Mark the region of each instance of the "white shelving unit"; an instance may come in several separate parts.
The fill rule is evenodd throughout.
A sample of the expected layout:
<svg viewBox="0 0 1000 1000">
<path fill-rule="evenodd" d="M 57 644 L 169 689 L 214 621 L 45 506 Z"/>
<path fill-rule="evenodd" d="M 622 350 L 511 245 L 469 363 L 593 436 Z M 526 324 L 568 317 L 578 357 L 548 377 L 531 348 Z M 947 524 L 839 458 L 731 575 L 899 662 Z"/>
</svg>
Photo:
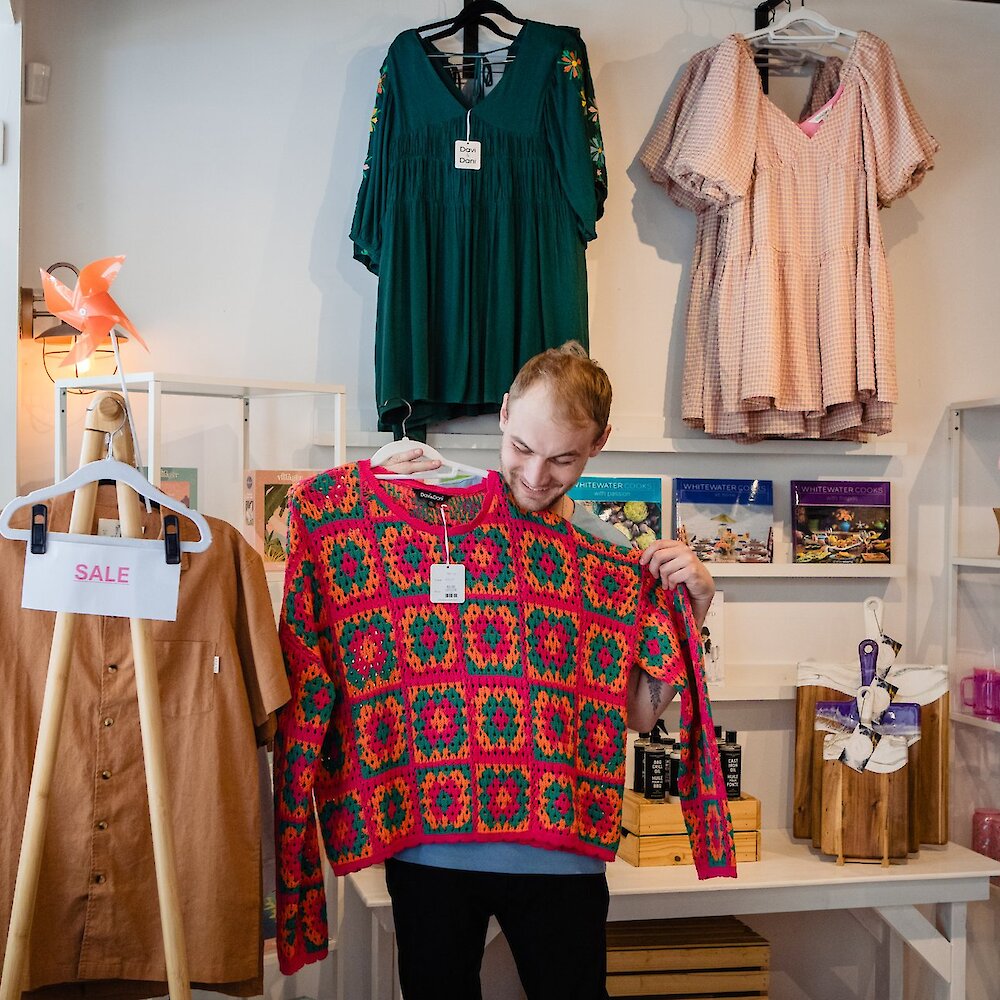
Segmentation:
<svg viewBox="0 0 1000 1000">
<path fill-rule="evenodd" d="M 957 692 L 957 680 L 976 666 L 991 664 L 993 660 L 984 658 L 999 645 L 995 613 L 989 616 L 987 626 L 994 630 L 992 635 L 980 634 L 965 638 L 962 609 L 969 604 L 969 588 L 977 584 L 997 589 L 993 604 L 1000 602 L 1000 556 L 996 555 L 998 535 L 992 507 L 1000 504 L 1000 396 L 954 403 L 949 407 L 950 475 L 951 490 L 948 541 L 947 660 L 951 674 L 953 706 L 951 717 L 953 723 L 1000 734 L 1000 722 L 978 717 L 963 707 Z M 984 657 L 982 663 L 972 661 L 977 654 Z M 976 640 L 976 646 L 970 647 L 963 643 Z"/>
<path fill-rule="evenodd" d="M 905 566 L 901 564 L 855 564 L 833 565 L 798 563 L 777 563 L 737 564 L 706 563 L 713 578 L 761 578 L 784 579 L 823 578 L 896 578 L 905 576 Z"/>
<path fill-rule="evenodd" d="M 800 455 L 807 459 L 820 455 L 849 456 L 899 457 L 907 453 L 906 443 L 877 439 L 863 444 L 854 442 L 793 440 L 767 440 L 748 445 L 703 436 L 676 438 L 613 433 L 604 451 L 612 453 L 683 454 Z M 500 434 L 429 433 L 427 443 L 441 450 L 486 450 L 499 454 Z M 372 431 L 352 431 L 348 438 L 348 446 L 374 450 L 393 439 L 391 433 Z"/>
<path fill-rule="evenodd" d="M 237 400 L 242 404 L 242 430 L 243 468 L 250 468 L 250 420 L 253 400 L 304 395 L 331 396 L 334 402 L 329 436 L 324 432 L 324 444 L 328 440 L 334 448 L 334 465 L 346 461 L 345 386 L 337 384 L 329 384 L 227 379 L 204 376 L 148 372 L 123 375 L 129 392 L 143 393 L 147 396 L 148 436 L 144 458 L 149 470 L 149 480 L 159 486 L 161 443 L 160 403 L 162 394 Z M 70 390 L 115 391 L 121 389 L 121 379 L 117 376 L 100 376 L 57 380 L 55 386 L 55 482 L 67 476 L 66 438 L 67 434 L 67 397 Z"/>
</svg>

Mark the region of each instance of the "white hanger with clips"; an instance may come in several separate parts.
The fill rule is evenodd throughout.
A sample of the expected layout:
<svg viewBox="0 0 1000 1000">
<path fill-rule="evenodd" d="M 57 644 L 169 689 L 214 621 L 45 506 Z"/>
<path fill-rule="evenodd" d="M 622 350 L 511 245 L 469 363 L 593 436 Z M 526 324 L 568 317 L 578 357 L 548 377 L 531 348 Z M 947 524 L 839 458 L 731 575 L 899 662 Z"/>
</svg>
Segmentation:
<svg viewBox="0 0 1000 1000">
<path fill-rule="evenodd" d="M 124 483 L 142 496 L 193 521 L 199 529 L 200 536 L 197 541 L 180 541 L 180 550 L 195 553 L 206 551 L 212 540 L 211 530 L 203 515 L 164 493 L 155 487 L 132 466 L 111 458 L 86 463 L 65 479 L 48 487 L 38 489 L 23 497 L 17 497 L 8 502 L 0 513 L 0 534 L 7 538 L 30 541 L 31 530 L 10 527 L 12 515 L 19 510 L 77 490 L 86 485 L 104 480 L 111 480 Z M 116 537 L 49 532 L 49 537 L 62 541 L 139 548 L 164 545 L 162 539 L 151 539 Z"/>
<path fill-rule="evenodd" d="M 407 406 L 407 416 L 401 422 L 403 437 L 380 447 L 371 457 L 370 462 L 372 468 L 383 466 L 388 459 L 398 454 L 418 448 L 422 451 L 422 458 L 441 462 L 441 468 L 411 474 L 377 473 L 375 478 L 389 480 L 412 479 L 433 482 L 461 477 L 476 477 L 484 479 L 489 475 L 488 471 L 477 467 L 468 465 L 445 458 L 438 450 L 422 442 L 414 442 L 406 436 L 406 422 L 412 414 L 412 405 L 405 399 L 401 401 Z"/>
</svg>

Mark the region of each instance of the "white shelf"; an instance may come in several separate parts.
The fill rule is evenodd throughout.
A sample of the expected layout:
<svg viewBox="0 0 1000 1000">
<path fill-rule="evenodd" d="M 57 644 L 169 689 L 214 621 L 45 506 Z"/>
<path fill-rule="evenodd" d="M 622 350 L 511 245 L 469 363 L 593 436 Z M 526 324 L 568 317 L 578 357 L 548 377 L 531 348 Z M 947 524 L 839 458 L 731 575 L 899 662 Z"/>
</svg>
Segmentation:
<svg viewBox="0 0 1000 1000">
<path fill-rule="evenodd" d="M 611 453 L 767 454 L 784 455 L 800 455 L 811 458 L 822 455 L 841 456 L 901 456 L 907 453 L 906 443 L 878 440 L 865 444 L 850 442 L 795 440 L 768 440 L 748 445 L 708 437 L 670 438 L 651 436 L 632 436 L 613 433 L 603 452 Z M 441 450 L 487 450 L 499 454 L 500 434 L 433 433 L 427 435 L 427 443 Z M 347 433 L 347 447 L 374 450 L 393 439 L 389 432 L 355 431 Z"/>
<path fill-rule="evenodd" d="M 990 731 L 1000 733 L 1000 722 L 984 719 L 977 716 L 958 712 L 951 712 L 950 717 L 951 721 L 957 724 L 965 725 Z"/>
<path fill-rule="evenodd" d="M 727 683 L 722 685 L 709 684 L 709 696 L 712 703 L 743 701 L 767 701 L 790 700 L 794 699 L 796 695 L 796 686 L 792 684 L 774 684 L 770 685 L 752 684 L 731 684 Z"/>
<path fill-rule="evenodd" d="M 342 395 L 346 393 L 345 385 L 290 382 L 267 380 L 246 380 L 219 378 L 199 375 L 145 372 L 126 374 L 123 379 L 131 391 L 147 392 L 155 382 L 161 393 L 222 398 L 256 398 L 310 394 L 327 394 Z M 117 391 L 122 383 L 118 376 L 89 376 L 57 380 L 56 386 L 77 389 Z"/>
<path fill-rule="evenodd" d="M 783 579 L 824 578 L 897 578 L 905 576 L 906 566 L 901 564 L 855 564 L 777 563 L 705 563 L 713 578 L 737 578 L 741 577 Z"/>
<path fill-rule="evenodd" d="M 160 419 L 161 395 L 175 395 L 240 400 L 243 407 L 242 430 L 243 467 L 250 468 L 249 435 L 251 401 L 258 399 L 303 396 L 330 396 L 334 404 L 329 416 L 335 465 L 346 461 L 345 408 L 346 388 L 339 384 L 329 384 L 219 378 L 195 374 L 184 375 L 152 372 L 141 372 L 115 376 L 96 376 L 62 379 L 55 381 L 55 461 L 54 482 L 65 478 L 67 471 L 66 439 L 67 395 L 73 390 L 106 391 L 120 390 L 122 380 L 130 391 L 146 394 L 148 437 L 145 461 L 149 469 L 149 479 L 155 485 L 159 485 L 160 469 Z"/>
<path fill-rule="evenodd" d="M 950 409 L 955 410 L 986 408 L 1000 407 L 1000 397 L 985 398 L 973 400 L 961 401 L 950 404 Z"/>
<path fill-rule="evenodd" d="M 956 567 L 967 568 L 974 568 L 990 570 L 1000 570 L 1000 557 L 954 557 L 951 564 Z"/>
</svg>

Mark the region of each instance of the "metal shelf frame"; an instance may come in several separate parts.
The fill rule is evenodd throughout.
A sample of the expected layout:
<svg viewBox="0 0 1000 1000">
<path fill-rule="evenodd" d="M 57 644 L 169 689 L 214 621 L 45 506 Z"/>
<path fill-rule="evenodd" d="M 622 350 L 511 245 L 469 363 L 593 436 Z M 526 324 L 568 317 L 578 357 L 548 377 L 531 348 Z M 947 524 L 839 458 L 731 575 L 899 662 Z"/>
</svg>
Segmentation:
<svg viewBox="0 0 1000 1000">
<path fill-rule="evenodd" d="M 124 375 L 124 381 L 130 392 L 146 393 L 147 399 L 147 440 L 145 459 L 149 472 L 148 478 L 153 485 L 159 486 L 161 462 L 161 395 L 168 395 L 233 399 L 242 403 L 242 436 L 243 468 L 250 468 L 250 432 L 251 402 L 256 399 L 309 395 L 332 396 L 334 401 L 332 434 L 335 466 L 346 461 L 346 387 L 338 384 L 304 383 L 258 380 L 221 379 L 207 376 L 143 372 Z M 55 384 L 55 440 L 54 473 L 57 482 L 67 476 L 67 397 L 70 390 L 115 391 L 121 389 L 121 379 L 117 376 L 96 376 L 57 380 Z"/>
</svg>

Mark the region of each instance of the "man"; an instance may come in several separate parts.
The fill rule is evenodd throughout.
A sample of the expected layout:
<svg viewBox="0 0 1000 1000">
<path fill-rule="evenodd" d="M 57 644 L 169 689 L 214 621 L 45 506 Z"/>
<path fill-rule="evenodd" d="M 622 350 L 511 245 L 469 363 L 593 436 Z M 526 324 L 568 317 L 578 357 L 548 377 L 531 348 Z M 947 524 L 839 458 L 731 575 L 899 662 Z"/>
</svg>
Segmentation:
<svg viewBox="0 0 1000 1000">
<path fill-rule="evenodd" d="M 513 843 L 427 844 L 404 850 L 386 862 L 387 882 L 392 900 L 398 948 L 400 982 L 405 1000 L 467 1000 L 480 997 L 479 972 L 489 917 L 496 916 L 508 940 L 528 999 L 561 997 L 585 1000 L 605 997 L 605 940 L 608 894 L 603 862 L 576 854 Z M 567 494 L 610 437 L 611 386 L 606 374 L 575 341 L 529 359 L 505 396 L 500 413 L 501 443 L 500 470 L 515 502 L 525 512 L 555 511 L 579 529 L 625 545 L 617 531 L 583 508 L 575 506 Z M 651 543 L 639 560 L 667 588 L 686 585 L 697 625 L 701 626 L 715 591 L 711 575 L 689 547 L 673 539 Z M 627 720 L 631 729 L 650 730 L 677 691 L 636 666 L 627 680 Z M 439 467 L 417 447 L 389 460 L 393 472 L 414 474 Z"/>
</svg>

